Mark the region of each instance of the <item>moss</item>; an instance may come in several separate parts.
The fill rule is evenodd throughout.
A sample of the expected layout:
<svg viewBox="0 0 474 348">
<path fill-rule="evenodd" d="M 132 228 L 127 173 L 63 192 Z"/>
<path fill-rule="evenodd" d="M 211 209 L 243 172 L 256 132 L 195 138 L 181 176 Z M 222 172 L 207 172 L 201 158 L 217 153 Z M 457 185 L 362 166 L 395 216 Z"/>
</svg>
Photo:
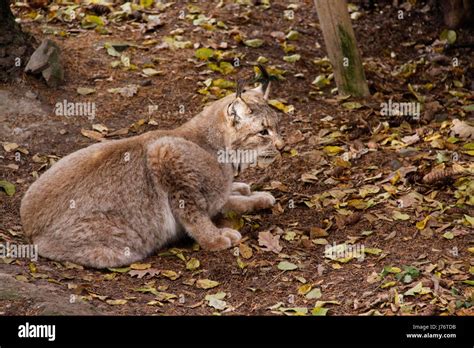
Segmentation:
<svg viewBox="0 0 474 348">
<path fill-rule="evenodd" d="M 357 47 L 351 35 L 340 25 L 338 25 L 338 34 L 340 39 L 342 52 L 344 58 L 347 58 L 349 62 L 349 66 L 343 66 L 345 72 L 342 74 L 343 82 L 343 92 L 348 93 L 355 96 L 361 96 L 365 94 L 365 90 L 356 82 L 359 81 L 365 81 L 365 75 L 363 69 L 357 69 L 358 66 L 361 66 L 361 63 L 358 58 Z"/>
</svg>

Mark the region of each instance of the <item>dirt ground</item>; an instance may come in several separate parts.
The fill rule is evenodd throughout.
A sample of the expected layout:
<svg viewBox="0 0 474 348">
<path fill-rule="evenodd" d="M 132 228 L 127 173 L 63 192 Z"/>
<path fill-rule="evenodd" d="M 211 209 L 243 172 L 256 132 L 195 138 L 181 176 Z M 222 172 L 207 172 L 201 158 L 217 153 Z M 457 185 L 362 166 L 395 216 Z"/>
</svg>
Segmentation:
<svg viewBox="0 0 474 348">
<path fill-rule="evenodd" d="M 473 315 L 473 263 L 474 185 L 472 172 L 473 140 L 468 133 L 452 133 L 452 119 L 473 122 L 473 49 L 455 46 L 472 42 L 473 29 L 458 29 L 456 43 L 447 49 L 439 37 L 444 29 L 439 11 L 420 1 L 397 9 L 382 1 L 373 9 L 352 9 L 354 26 L 372 96 L 363 100 L 338 98 L 329 64 L 321 58 L 327 56 L 313 1 L 270 1 L 222 1 L 176 2 L 170 6 L 135 9 L 121 21 L 111 19 L 120 8 L 118 4 L 101 17 L 105 25 L 89 29 L 78 14 L 107 11 L 82 5 L 76 9 L 76 20 L 60 14 L 67 6 L 54 4 L 42 8 L 12 7 L 25 28 L 39 40 L 50 38 L 59 45 L 65 72 L 65 83 L 57 89 L 48 88 L 40 78 L 24 74 L 19 81 L 0 86 L 0 179 L 13 183 L 17 191 L 11 196 L 0 190 L 0 242 L 24 244 L 19 213 L 21 199 L 31 183 L 59 158 L 103 139 L 125 138 L 151 130 L 175 128 L 203 109 L 204 104 L 232 91 L 209 83 L 209 79 L 235 80 L 253 75 L 253 66 L 261 56 L 272 74 L 282 76 L 273 85 L 271 98 L 282 102 L 281 132 L 287 144 L 279 161 L 265 169 L 251 168 L 238 179 L 272 193 L 279 203 L 271 210 L 241 217 L 231 216 L 224 222 L 239 227 L 245 238 L 239 248 L 218 252 L 202 251 L 191 240 L 157 253 L 131 269 L 97 270 L 45 260 L 0 258 L 0 273 L 11 276 L 18 283 L 41 288 L 59 303 L 57 313 L 70 314 L 63 305 L 82 303 L 100 313 L 143 315 L 423 315 Z M 45 314 L 37 299 L 26 290 L 16 297 L 0 283 L 0 315 Z M 390 100 L 423 104 L 420 119 L 381 115 L 381 104 Z M 95 118 L 56 116 L 55 104 L 63 101 L 96 103 Z M 364 247 L 363 258 L 329 258 L 324 249 L 334 245 Z M 127 49 L 117 54 L 130 58 L 131 67 L 123 58 L 109 55 L 103 44 L 127 41 Z M 107 90 L 137 84 L 138 92 L 129 98 Z M 195 53 L 200 47 L 212 47 L 215 56 L 208 61 L 197 59 Z M 281 250 L 269 251 L 261 244 L 266 231 Z M 237 56 L 239 63 L 230 74 L 214 68 L 235 64 Z M 155 27 L 148 16 L 161 14 L 161 25 Z M 90 95 L 80 95 L 76 89 L 83 87 L 95 89 Z M 259 38 L 265 43 L 254 48 L 246 40 Z M 150 77 L 142 71 L 150 67 L 159 72 Z M 422 177 L 434 171 L 436 178 L 430 181 Z M 405 137 L 419 134 L 414 144 Z M 298 32 L 296 40 L 289 34 L 291 30 Z"/>
</svg>

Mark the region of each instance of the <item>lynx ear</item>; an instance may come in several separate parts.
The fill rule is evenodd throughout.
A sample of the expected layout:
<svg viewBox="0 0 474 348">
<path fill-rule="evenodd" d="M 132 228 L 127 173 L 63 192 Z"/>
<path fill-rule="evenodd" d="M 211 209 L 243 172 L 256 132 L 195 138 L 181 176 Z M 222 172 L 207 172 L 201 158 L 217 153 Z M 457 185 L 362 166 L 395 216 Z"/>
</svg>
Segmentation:
<svg viewBox="0 0 474 348">
<path fill-rule="evenodd" d="M 238 124 L 252 112 L 251 110 L 245 102 L 239 95 L 228 107 L 227 110 L 227 114 L 230 120 L 231 120 L 232 126 L 236 126 Z"/>
<path fill-rule="evenodd" d="M 260 64 L 259 63 L 258 67 L 261 73 L 262 74 L 258 77 L 257 77 L 255 82 L 261 82 L 261 84 L 253 90 L 261 94 L 265 100 L 267 100 L 269 96 L 270 90 L 271 80 L 270 82 L 271 77 L 270 76 L 264 67 Z"/>
</svg>

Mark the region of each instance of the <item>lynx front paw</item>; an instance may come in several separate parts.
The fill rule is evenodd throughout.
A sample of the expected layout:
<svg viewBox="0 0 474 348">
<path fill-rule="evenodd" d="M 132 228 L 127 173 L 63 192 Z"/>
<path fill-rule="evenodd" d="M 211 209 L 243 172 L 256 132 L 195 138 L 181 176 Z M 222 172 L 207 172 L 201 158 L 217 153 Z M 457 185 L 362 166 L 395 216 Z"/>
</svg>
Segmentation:
<svg viewBox="0 0 474 348">
<path fill-rule="evenodd" d="M 202 243 L 202 247 L 208 250 L 215 251 L 227 249 L 238 243 L 242 238 L 241 234 L 237 231 L 233 229 L 227 228 L 220 229 L 220 234 L 216 238 L 211 241 L 207 243 Z"/>
<path fill-rule="evenodd" d="M 240 195 L 247 196 L 251 195 L 251 190 L 249 185 L 245 183 L 241 182 L 235 182 L 233 183 L 232 184 L 232 194 L 235 195 Z"/>
<path fill-rule="evenodd" d="M 271 208 L 276 202 L 276 200 L 274 196 L 267 192 L 260 191 L 256 191 L 252 193 L 250 197 L 254 203 L 254 210 L 257 210 Z"/>
<path fill-rule="evenodd" d="M 236 230 L 229 228 L 225 228 L 221 229 L 221 235 L 225 237 L 230 239 L 232 245 L 235 245 L 239 243 L 242 237 L 242 235 Z"/>
</svg>

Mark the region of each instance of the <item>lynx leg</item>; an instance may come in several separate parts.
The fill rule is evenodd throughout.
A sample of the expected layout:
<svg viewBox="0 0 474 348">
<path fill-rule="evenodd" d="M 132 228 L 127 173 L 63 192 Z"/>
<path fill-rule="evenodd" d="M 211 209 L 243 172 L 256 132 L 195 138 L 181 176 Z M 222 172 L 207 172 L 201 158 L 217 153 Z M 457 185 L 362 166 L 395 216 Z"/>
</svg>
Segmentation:
<svg viewBox="0 0 474 348">
<path fill-rule="evenodd" d="M 223 208 L 223 212 L 229 211 L 233 211 L 239 213 L 246 213 L 258 210 L 265 209 L 272 207 L 275 203 L 275 198 L 270 194 L 266 192 L 253 192 L 250 196 L 246 196 L 230 195 L 229 199 Z"/>
<path fill-rule="evenodd" d="M 216 251 L 228 248 L 238 243 L 242 237 L 237 230 L 226 228 L 220 229 L 213 224 L 210 217 L 210 207 L 213 203 L 212 201 L 219 198 L 220 193 L 217 187 L 214 192 L 209 191 L 206 197 L 203 193 L 202 187 L 208 178 L 206 172 L 196 170 L 191 163 L 201 160 L 211 166 L 215 164 L 208 158 L 208 153 L 202 153 L 179 139 L 174 140 L 162 139 L 151 145 L 148 151 L 148 165 L 155 177 L 156 182 L 166 190 L 172 213 L 188 234 L 193 238 L 205 249 Z M 221 172 L 216 162 L 216 173 Z M 222 178 L 222 184 L 226 180 Z"/>
</svg>

